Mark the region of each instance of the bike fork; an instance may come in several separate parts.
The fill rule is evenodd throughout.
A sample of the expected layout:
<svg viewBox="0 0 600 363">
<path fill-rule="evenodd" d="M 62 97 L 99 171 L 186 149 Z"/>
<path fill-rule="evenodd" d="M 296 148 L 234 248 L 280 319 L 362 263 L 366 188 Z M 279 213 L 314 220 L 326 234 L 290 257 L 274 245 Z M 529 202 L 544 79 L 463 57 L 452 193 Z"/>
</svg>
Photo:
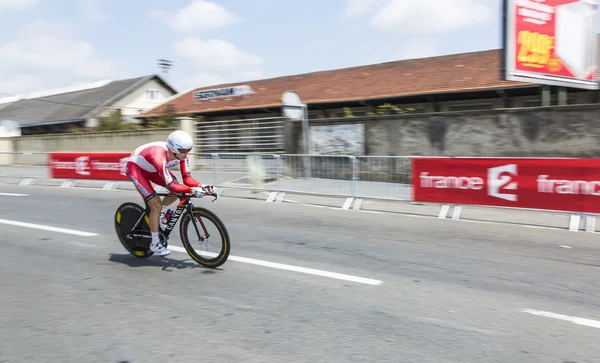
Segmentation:
<svg viewBox="0 0 600 363">
<path fill-rule="evenodd" d="M 195 228 L 197 235 L 201 242 L 208 238 L 209 236 L 208 231 L 207 233 L 206 228 L 202 222 L 197 220 L 194 215 L 193 213 L 193 209 L 190 207 L 188 210 L 190 214 L 192 221 L 193 224 Z M 198 226 L 198 222 L 201 224 L 204 231 L 204 238 L 202 235 L 200 231 Z"/>
</svg>

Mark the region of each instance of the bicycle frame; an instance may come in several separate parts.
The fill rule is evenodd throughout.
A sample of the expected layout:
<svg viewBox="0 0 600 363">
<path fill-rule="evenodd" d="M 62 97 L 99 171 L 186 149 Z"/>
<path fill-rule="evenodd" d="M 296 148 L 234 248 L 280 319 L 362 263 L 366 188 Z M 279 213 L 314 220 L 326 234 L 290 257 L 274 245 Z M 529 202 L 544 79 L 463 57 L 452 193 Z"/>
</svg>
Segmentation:
<svg viewBox="0 0 600 363">
<path fill-rule="evenodd" d="M 186 210 L 193 216 L 193 212 L 194 206 L 191 201 L 192 194 L 182 193 L 157 193 L 157 196 L 177 196 L 180 200 L 172 216 L 166 226 L 164 230 L 158 230 L 168 239 L 176 224 Z M 144 218 L 149 224 L 150 210 L 149 206 L 145 202 L 145 212 L 136 222 L 133 228 L 128 235 L 129 236 L 139 238 L 151 238 L 150 233 L 143 233 L 135 232 L 140 226 Z M 196 218 L 192 218 L 192 221 L 198 236 L 201 241 L 209 237 L 209 235 L 204 224 L 201 220 L 199 222 Z M 198 224 L 200 223 L 205 235 L 201 234 Z M 215 198 L 213 202 L 217 199 L 217 194 L 212 194 Z"/>
</svg>

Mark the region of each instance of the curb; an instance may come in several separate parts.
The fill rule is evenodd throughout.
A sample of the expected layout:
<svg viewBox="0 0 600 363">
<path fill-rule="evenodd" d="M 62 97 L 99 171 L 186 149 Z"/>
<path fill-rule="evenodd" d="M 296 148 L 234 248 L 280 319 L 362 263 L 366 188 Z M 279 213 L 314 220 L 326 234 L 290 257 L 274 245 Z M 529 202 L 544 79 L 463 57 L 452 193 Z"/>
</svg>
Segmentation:
<svg viewBox="0 0 600 363">
<path fill-rule="evenodd" d="M 466 206 L 470 212 L 477 211 L 479 216 L 470 216 L 463 211 L 463 207 L 450 205 L 421 203 L 409 201 L 392 200 L 382 201 L 375 198 L 359 198 L 298 192 L 284 192 L 254 189 L 250 187 L 229 186 L 225 185 L 216 185 L 219 197 L 243 198 L 247 199 L 262 200 L 267 203 L 288 203 L 350 211 L 360 211 L 372 213 L 388 213 L 419 217 L 487 223 L 492 223 L 516 225 L 563 230 L 567 229 L 572 232 L 583 231 L 596 234 L 596 216 L 557 211 L 553 212 L 548 211 L 519 210 L 479 206 Z M 136 191 L 135 187 L 128 181 L 73 179 L 59 179 L 39 177 L 25 177 L 0 175 L 0 183 L 21 186 L 46 186 L 62 188 L 81 188 L 118 191 Z M 551 221 L 542 222 L 524 221 L 514 216 L 519 213 L 531 213 L 537 212 L 544 218 L 550 215 L 554 215 Z M 494 216 L 485 219 L 485 213 L 507 213 L 505 218 Z M 569 221 L 558 224 L 556 218 L 565 218 L 570 215 Z M 303 201 L 298 201 L 286 198 L 286 194 L 295 195 L 294 199 L 306 199 Z M 166 188 L 156 187 L 157 192 L 167 192 Z M 379 208 L 369 208 L 369 206 L 378 204 Z M 451 219 L 447 217 L 452 208 Z"/>
</svg>

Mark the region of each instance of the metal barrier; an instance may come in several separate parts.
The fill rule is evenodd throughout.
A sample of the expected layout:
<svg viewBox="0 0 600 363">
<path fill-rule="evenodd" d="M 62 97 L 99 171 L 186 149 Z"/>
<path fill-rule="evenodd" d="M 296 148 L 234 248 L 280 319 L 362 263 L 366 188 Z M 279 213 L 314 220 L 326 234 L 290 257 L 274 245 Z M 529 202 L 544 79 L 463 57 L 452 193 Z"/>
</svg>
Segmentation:
<svg viewBox="0 0 600 363">
<path fill-rule="evenodd" d="M 282 202 L 286 193 L 339 197 L 345 198 L 342 209 L 360 209 L 363 199 L 413 202 L 412 157 L 406 156 L 372 156 L 281 154 L 209 153 L 194 153 L 193 158 L 193 175 L 199 181 L 216 185 L 220 189 L 240 189 L 270 192 L 266 202 Z M 45 152 L 0 152 L 0 160 L 9 155 L 20 164 L 4 168 L 0 161 L 0 179 L 5 176 L 20 179 L 20 185 L 27 185 L 39 179 L 51 179 Z M 571 215 L 569 230 L 578 231 L 581 217 L 585 217 L 586 232 L 594 232 L 596 215 L 566 212 Z M 460 219 L 462 206 L 442 203 L 438 218 L 445 219 L 452 208 L 452 219 Z M 61 180 L 61 186 L 66 187 L 78 184 L 81 180 Z M 111 189 L 118 186 L 119 182 L 106 180 L 103 189 Z M 486 206 L 489 208 L 497 208 L 504 209 L 509 207 Z M 544 210 L 534 209 L 539 212 Z"/>
<path fill-rule="evenodd" d="M 295 193 L 352 198 L 364 198 L 407 201 L 411 201 L 411 182 L 410 157 L 378 156 L 319 155 L 299 154 L 264 154 L 206 153 L 204 154 L 195 154 L 195 170 L 204 174 L 205 178 L 209 174 L 213 184 L 223 188 L 260 190 L 278 193 Z"/>
<path fill-rule="evenodd" d="M 222 188 L 255 190 L 276 193 L 294 193 L 341 197 L 353 199 L 364 198 L 406 201 L 411 201 L 410 157 L 380 156 L 321 155 L 303 154 L 258 154 L 236 153 L 193 153 L 193 172 L 202 180 Z M 28 155 L 36 155 L 36 159 L 31 159 L 31 165 L 47 166 L 47 162 L 40 158 L 40 154 L 49 154 L 42 152 L 13 152 L 0 154 L 12 154 L 19 165 L 29 165 Z M 46 170 L 37 177 L 47 178 L 48 172 Z M 31 178 L 31 169 L 26 176 Z"/>
</svg>

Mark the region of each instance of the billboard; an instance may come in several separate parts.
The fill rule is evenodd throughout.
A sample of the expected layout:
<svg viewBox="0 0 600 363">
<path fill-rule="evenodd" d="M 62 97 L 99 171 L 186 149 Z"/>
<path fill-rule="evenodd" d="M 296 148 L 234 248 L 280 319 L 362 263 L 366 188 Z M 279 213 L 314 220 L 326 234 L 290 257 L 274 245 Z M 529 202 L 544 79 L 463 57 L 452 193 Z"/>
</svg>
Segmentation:
<svg viewBox="0 0 600 363">
<path fill-rule="evenodd" d="M 48 154 L 49 158 L 48 162 L 50 178 L 79 179 L 120 180 L 130 180 L 125 174 L 125 167 L 130 155 L 128 152 L 114 152 L 100 153 L 93 152 L 89 153 L 59 152 L 53 152 Z"/>
<path fill-rule="evenodd" d="M 251 87 L 247 85 L 240 85 L 238 86 L 234 86 L 222 88 L 215 89 L 203 90 L 193 92 L 193 97 L 195 101 L 200 101 L 209 99 L 220 98 L 224 98 L 242 96 L 250 95 L 254 93 Z"/>
<path fill-rule="evenodd" d="M 600 159 L 573 159 L 565 158 L 547 159 L 525 158 L 413 158 L 412 163 L 413 201 L 418 202 L 445 203 L 463 205 L 476 205 L 592 213 L 600 213 Z"/>
<path fill-rule="evenodd" d="M 309 151 L 310 154 L 333 155 L 365 155 L 365 149 L 364 143 L 365 137 L 365 129 L 364 124 L 346 124 L 344 125 L 311 126 L 309 131 L 311 140 Z"/>
<path fill-rule="evenodd" d="M 506 80 L 595 90 L 600 88 L 597 76 L 598 58 L 597 52 L 598 42 L 597 28 L 598 22 L 598 0 L 504 0 L 503 80 Z"/>
</svg>

